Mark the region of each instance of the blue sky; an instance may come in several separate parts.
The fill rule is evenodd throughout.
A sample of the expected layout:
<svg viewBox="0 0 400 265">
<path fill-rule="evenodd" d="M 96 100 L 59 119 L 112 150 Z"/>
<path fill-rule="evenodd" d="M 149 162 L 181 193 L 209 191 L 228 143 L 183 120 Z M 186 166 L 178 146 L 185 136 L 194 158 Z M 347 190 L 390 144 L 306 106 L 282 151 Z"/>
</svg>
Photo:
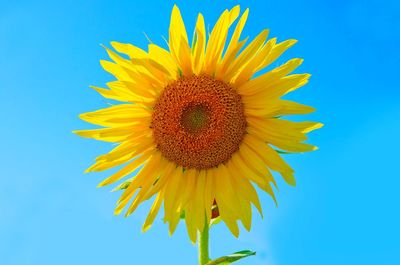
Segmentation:
<svg viewBox="0 0 400 265">
<path fill-rule="evenodd" d="M 113 78 L 99 66 L 99 60 L 108 57 L 99 44 L 107 44 L 111 41 L 130 42 L 144 48 L 147 43 L 144 32 L 156 43 L 163 43 L 162 35 L 166 36 L 173 1 L 52 1 L 0 1 L 0 135 L 1 139 L 0 158 L 0 265 L 97 264 L 196 264 L 197 249 L 189 241 L 182 223 L 173 237 L 168 236 L 167 228 L 159 217 L 150 231 L 144 234 L 139 231 L 149 207 L 144 204 L 131 218 L 113 217 L 113 207 L 119 195 L 95 187 L 108 173 L 84 175 L 83 171 L 97 155 L 108 151 L 111 145 L 77 137 L 70 131 L 90 127 L 76 117 L 80 113 L 104 107 L 108 102 L 89 89 L 89 85 L 102 85 Z M 252 232 L 242 229 L 240 239 L 235 239 L 222 224 L 213 228 L 211 234 L 211 255 L 215 257 L 243 249 L 253 249 L 259 254 L 237 264 L 300 265 L 338 264 L 387 265 L 400 264 L 400 227 L 399 194 L 400 176 L 398 168 L 400 119 L 400 93 L 398 80 L 400 28 L 398 16 L 400 4 L 395 1 L 340 1 L 336 0 L 322 1 L 206 1 L 176 1 L 180 7 L 188 29 L 192 30 L 197 12 L 203 12 L 207 24 L 213 25 L 221 11 L 237 4 L 250 8 L 250 14 L 244 34 L 253 37 L 265 27 L 280 40 L 295 38 L 300 42 L 274 64 L 278 65 L 292 57 L 306 58 L 299 71 L 313 74 L 310 84 L 289 97 L 317 107 L 318 111 L 303 118 L 325 122 L 324 128 L 311 134 L 310 140 L 321 148 L 317 152 L 286 157 L 297 171 L 298 186 L 292 189 L 279 180 L 278 209 L 266 195 L 260 195 L 265 213 L 264 220 L 254 214 Z"/>
</svg>

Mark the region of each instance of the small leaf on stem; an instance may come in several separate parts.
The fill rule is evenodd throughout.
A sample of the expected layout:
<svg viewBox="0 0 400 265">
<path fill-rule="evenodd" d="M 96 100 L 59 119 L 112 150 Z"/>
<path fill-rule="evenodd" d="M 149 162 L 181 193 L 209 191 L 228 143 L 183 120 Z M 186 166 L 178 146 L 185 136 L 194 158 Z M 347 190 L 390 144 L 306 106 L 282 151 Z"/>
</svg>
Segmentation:
<svg viewBox="0 0 400 265">
<path fill-rule="evenodd" d="M 256 252 L 248 250 L 241 250 L 243 251 L 236 252 L 230 255 L 224 256 L 211 261 L 206 264 L 207 265 L 227 265 L 244 258 L 251 256 L 256 255 Z"/>
</svg>

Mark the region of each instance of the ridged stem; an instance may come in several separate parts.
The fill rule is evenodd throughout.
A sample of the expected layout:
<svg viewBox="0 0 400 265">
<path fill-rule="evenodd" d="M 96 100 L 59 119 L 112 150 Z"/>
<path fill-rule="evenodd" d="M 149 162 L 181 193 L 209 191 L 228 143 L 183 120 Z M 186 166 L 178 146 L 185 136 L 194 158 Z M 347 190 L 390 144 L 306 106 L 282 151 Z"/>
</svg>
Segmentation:
<svg viewBox="0 0 400 265">
<path fill-rule="evenodd" d="M 209 255 L 209 225 L 207 221 L 206 220 L 204 228 L 202 232 L 199 232 L 199 241 L 198 245 L 199 257 L 199 265 L 203 265 L 207 264 L 210 260 Z"/>
</svg>

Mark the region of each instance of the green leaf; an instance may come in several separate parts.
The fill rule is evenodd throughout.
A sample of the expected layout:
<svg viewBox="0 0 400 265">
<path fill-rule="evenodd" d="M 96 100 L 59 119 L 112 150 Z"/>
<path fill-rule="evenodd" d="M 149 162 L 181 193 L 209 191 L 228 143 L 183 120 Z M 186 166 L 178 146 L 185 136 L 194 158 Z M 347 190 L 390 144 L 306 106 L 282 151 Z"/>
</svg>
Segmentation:
<svg viewBox="0 0 400 265">
<path fill-rule="evenodd" d="M 230 255 L 221 257 L 211 261 L 206 264 L 207 265 L 227 265 L 244 258 L 251 256 L 256 255 L 256 252 L 248 250 L 241 250 L 243 251 L 236 252 Z"/>
</svg>

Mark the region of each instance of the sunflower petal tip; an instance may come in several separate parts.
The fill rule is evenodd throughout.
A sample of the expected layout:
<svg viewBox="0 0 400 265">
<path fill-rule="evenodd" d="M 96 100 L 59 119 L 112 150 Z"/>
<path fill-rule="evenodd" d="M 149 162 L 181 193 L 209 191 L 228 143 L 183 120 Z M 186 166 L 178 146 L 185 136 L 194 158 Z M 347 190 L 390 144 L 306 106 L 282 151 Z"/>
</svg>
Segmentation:
<svg viewBox="0 0 400 265">
<path fill-rule="evenodd" d="M 264 29 L 262 32 L 263 35 L 267 36 L 268 35 L 270 30 L 268 29 Z"/>
<path fill-rule="evenodd" d="M 100 188 L 106 186 L 108 183 L 104 181 L 102 182 L 97 185 L 97 188 Z"/>
<path fill-rule="evenodd" d="M 143 225 L 141 230 L 143 234 L 144 233 L 147 232 L 150 228 L 152 226 L 145 224 L 147 225 Z"/>
<path fill-rule="evenodd" d="M 118 207 L 114 210 L 114 215 L 116 216 L 121 214 L 122 210 L 122 208 Z"/>
<path fill-rule="evenodd" d="M 231 9 L 231 12 L 235 12 L 239 13 L 240 11 L 240 4 L 239 4 L 235 6 Z"/>
<path fill-rule="evenodd" d="M 178 8 L 177 4 L 174 4 L 172 12 L 174 13 L 175 12 L 180 12 L 179 7 Z"/>
<path fill-rule="evenodd" d="M 109 62 L 106 60 L 102 59 L 100 61 L 100 65 L 104 68 L 107 66 L 105 65 Z"/>
</svg>

